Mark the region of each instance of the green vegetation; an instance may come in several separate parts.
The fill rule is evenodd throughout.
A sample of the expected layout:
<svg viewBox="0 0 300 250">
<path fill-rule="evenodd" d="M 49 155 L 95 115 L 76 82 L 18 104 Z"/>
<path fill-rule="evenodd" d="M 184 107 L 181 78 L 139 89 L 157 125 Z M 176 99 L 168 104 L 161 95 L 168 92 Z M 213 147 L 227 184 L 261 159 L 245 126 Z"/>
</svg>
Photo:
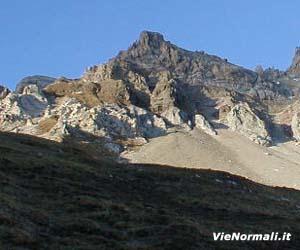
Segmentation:
<svg viewBox="0 0 300 250">
<path fill-rule="evenodd" d="M 0 249 L 8 250 L 21 249 L 67 249 L 71 250 L 108 249 L 267 249 L 300 249 L 300 191 L 288 189 L 267 187 L 227 173 L 207 170 L 178 169 L 164 166 L 142 165 L 122 165 L 108 159 L 105 151 L 99 153 L 81 145 L 68 142 L 62 144 L 32 137 L 13 134 L 0 133 Z M 294 235 L 292 242 L 213 242 L 212 233 L 220 231 L 250 233 L 290 232 Z"/>
</svg>

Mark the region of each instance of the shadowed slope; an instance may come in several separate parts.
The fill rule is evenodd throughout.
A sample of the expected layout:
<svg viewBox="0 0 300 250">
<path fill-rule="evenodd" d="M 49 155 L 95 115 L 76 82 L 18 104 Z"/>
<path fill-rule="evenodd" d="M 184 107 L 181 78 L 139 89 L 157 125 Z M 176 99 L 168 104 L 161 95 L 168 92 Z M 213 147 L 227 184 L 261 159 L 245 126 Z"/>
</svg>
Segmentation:
<svg viewBox="0 0 300 250">
<path fill-rule="evenodd" d="M 97 160 L 91 152 L 77 146 L 66 145 L 26 136 L 0 133 L 0 249 L 156 249 L 299 249 L 300 221 L 300 192 L 290 189 L 273 188 L 257 184 L 240 177 L 217 171 L 180 169 L 165 166 L 145 165 L 121 165 L 101 158 Z M 252 233 L 289 232 L 293 233 L 293 242 L 267 242 L 213 242 L 212 233 L 218 231 Z"/>
</svg>

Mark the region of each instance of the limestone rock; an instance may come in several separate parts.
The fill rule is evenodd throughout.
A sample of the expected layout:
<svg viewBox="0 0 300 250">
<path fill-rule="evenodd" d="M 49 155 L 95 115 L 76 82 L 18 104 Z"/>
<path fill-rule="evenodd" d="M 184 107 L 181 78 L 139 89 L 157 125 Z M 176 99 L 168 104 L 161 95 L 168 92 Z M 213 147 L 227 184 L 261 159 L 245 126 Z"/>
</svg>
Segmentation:
<svg viewBox="0 0 300 250">
<path fill-rule="evenodd" d="M 122 107 L 118 105 L 107 105 L 102 108 L 100 113 L 98 114 L 98 118 L 99 124 L 107 129 L 111 135 L 116 136 L 120 136 L 126 138 L 131 138 L 140 136 L 148 138 L 156 137 L 165 134 L 166 130 L 166 125 L 163 119 L 154 114 L 147 111 L 141 108 L 131 105 L 127 107 Z"/>
<path fill-rule="evenodd" d="M 250 139 L 256 143 L 263 145 L 268 145 L 270 142 L 270 137 L 268 132 L 264 121 L 258 117 L 247 103 L 241 103 L 236 105 L 235 105 L 227 115 L 226 118 L 226 122 L 229 128 L 242 134 Z"/>
<path fill-rule="evenodd" d="M 43 116 L 44 112 L 48 105 L 48 101 L 36 85 L 27 85 L 23 87 L 23 92 L 19 94 L 17 93 L 10 93 L 4 98 L 0 100 L 0 129 L 4 131 L 15 131 L 16 129 L 20 132 L 29 133 L 33 133 L 34 124 L 32 123 L 32 119 L 34 119 Z"/>
<path fill-rule="evenodd" d="M 149 138 L 159 136 L 165 134 L 167 128 L 163 119 L 141 108 L 132 105 L 128 106 L 123 106 L 115 104 L 107 104 L 100 106 L 90 108 L 73 98 L 74 99 L 68 99 L 52 110 L 51 115 L 58 117 L 58 118 L 53 127 L 45 136 L 49 138 L 60 138 L 66 135 L 79 134 L 83 132 L 91 135 L 116 139 L 124 139 L 140 137 L 144 137 Z"/>
<path fill-rule="evenodd" d="M 18 95 L 19 104 L 26 113 L 33 117 L 37 117 L 42 115 L 46 109 L 48 105 L 49 104 L 47 99 L 37 85 L 28 85 L 24 86 L 23 91 L 22 93 Z"/>
<path fill-rule="evenodd" d="M 195 122 L 194 120 L 195 126 L 195 127 L 200 129 L 207 133 L 208 134 L 213 135 L 217 135 L 217 133 L 216 131 L 212 126 L 205 118 L 204 116 L 200 114 L 196 114 L 195 117 Z"/>
<path fill-rule="evenodd" d="M 31 117 L 27 114 L 26 114 L 24 110 L 21 106 L 19 100 L 18 95 L 13 93 L 9 93 L 4 99 L 0 100 L 0 130 L 5 131 L 13 131 L 17 129 L 17 128 L 26 124 L 26 120 L 30 118 Z"/>
</svg>

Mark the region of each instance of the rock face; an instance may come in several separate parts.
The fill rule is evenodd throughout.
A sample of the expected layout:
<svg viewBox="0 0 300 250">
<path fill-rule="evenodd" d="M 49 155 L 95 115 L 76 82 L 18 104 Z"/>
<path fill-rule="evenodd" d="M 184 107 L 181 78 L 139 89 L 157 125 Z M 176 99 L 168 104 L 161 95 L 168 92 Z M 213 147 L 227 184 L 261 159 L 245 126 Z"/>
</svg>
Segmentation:
<svg viewBox="0 0 300 250">
<path fill-rule="evenodd" d="M 136 139 L 140 142 L 144 138 L 150 138 L 160 136 L 165 134 L 167 130 L 167 125 L 164 119 L 144 109 L 131 105 L 107 104 L 90 107 L 76 99 L 66 97 L 54 106 L 50 107 L 45 98 L 33 90 L 37 90 L 36 85 L 30 85 L 24 88 L 24 94 L 19 94 L 11 93 L 0 102 L 0 129 L 4 131 L 9 131 L 32 134 L 59 141 L 63 140 L 65 136 L 84 137 L 94 136 L 105 138 L 110 143 L 116 140 L 120 140 Z"/>
<path fill-rule="evenodd" d="M 23 88 L 23 93 L 19 94 L 15 93 L 10 93 L 4 98 L 0 101 L 0 129 L 4 131 L 19 131 L 22 126 L 26 126 L 31 120 L 35 118 L 39 119 L 44 113 L 48 105 L 48 100 L 45 98 L 36 85 L 28 85 Z"/>
<path fill-rule="evenodd" d="M 229 63 L 225 60 L 218 57 L 209 55 L 203 52 L 192 52 L 179 48 L 167 41 L 165 41 L 162 35 L 154 32 L 148 32 L 146 31 L 141 33 L 139 40 L 132 45 L 127 51 L 121 52 L 117 58 L 117 60 L 124 60 L 130 63 L 134 62 L 137 67 L 146 69 L 146 75 L 148 75 L 155 85 L 155 76 L 159 75 L 162 71 L 166 71 L 170 73 L 174 79 L 183 82 L 198 84 L 222 84 L 218 79 L 224 79 L 223 84 L 230 86 L 231 84 L 232 87 L 237 79 L 236 76 L 239 75 L 240 81 L 242 78 L 245 84 L 250 83 L 256 79 L 256 73 L 242 68 Z"/>
<path fill-rule="evenodd" d="M 141 142 L 141 138 L 150 138 L 160 136 L 165 134 L 167 130 L 167 126 L 163 119 L 138 107 L 132 105 L 128 106 L 122 106 L 115 104 L 108 104 L 101 106 L 90 108 L 74 99 L 68 99 L 59 106 L 52 110 L 50 115 L 49 113 L 47 117 L 49 123 L 53 117 L 57 117 L 56 121 L 48 129 L 43 131 L 44 137 L 57 140 L 61 140 L 65 136 L 84 136 L 84 134 L 105 138 L 110 144 L 112 141 L 121 140 L 136 139 Z M 42 121 L 45 123 L 45 117 Z"/>
<path fill-rule="evenodd" d="M 167 110 L 171 107 L 173 107 L 176 101 L 176 92 L 175 81 L 173 80 L 168 72 L 162 72 L 152 92 L 151 97 L 151 101 L 150 103 L 152 111 L 157 113 L 161 113 Z"/>
<path fill-rule="evenodd" d="M 196 90 L 199 86 L 216 86 L 249 91 L 252 87 L 253 83 L 257 80 L 257 73 L 232 64 L 221 58 L 201 52 L 193 52 L 182 49 L 165 40 L 161 34 L 146 31 L 141 33 L 139 40 L 134 43 L 127 51 L 124 51 L 104 65 L 95 66 L 87 70 L 83 78 L 88 81 L 98 82 L 107 79 L 120 79 L 125 80 L 129 83 L 131 91 L 135 96 L 135 105 L 140 106 L 139 103 L 143 103 L 146 107 L 148 104 L 149 93 L 152 93 L 151 100 L 151 105 L 154 110 L 161 108 L 168 104 L 168 99 L 177 102 L 180 109 L 187 105 L 186 100 L 188 88 L 193 88 L 192 91 Z M 143 92 L 144 102 L 138 96 Z M 178 89 L 186 89 L 185 93 L 181 93 Z M 162 101 L 162 97 L 169 98 L 166 100 Z"/>
<path fill-rule="evenodd" d="M 216 131 L 212 126 L 205 118 L 204 116 L 200 114 L 196 114 L 195 117 L 195 127 L 200 129 L 207 133 L 208 134 L 213 135 L 217 135 L 217 133 Z"/>
<path fill-rule="evenodd" d="M 295 113 L 292 119 L 291 125 L 293 136 L 297 141 L 300 141 L 300 113 L 298 112 L 296 113 Z"/>
<path fill-rule="evenodd" d="M 23 92 L 21 94 L 17 95 L 19 103 L 19 106 L 28 114 L 32 117 L 39 117 L 44 114 L 43 113 L 49 104 L 47 99 L 37 85 L 28 85 L 23 88 Z"/>
<path fill-rule="evenodd" d="M 0 85 L 0 100 L 4 99 L 10 92 L 10 90 L 5 87 Z"/>
<path fill-rule="evenodd" d="M 22 126 L 26 124 L 26 120 L 30 118 L 30 116 L 26 114 L 24 110 L 20 105 L 19 99 L 17 95 L 12 93 L 9 93 L 4 99 L 0 100 L 0 129 L 3 131 L 14 131 L 16 132 L 20 126 Z"/>
<path fill-rule="evenodd" d="M 179 125 L 187 124 L 189 123 L 188 116 L 185 112 L 176 107 L 172 106 L 170 107 L 162 113 L 161 112 L 161 116 L 165 118 L 166 119 L 168 123 L 178 126 Z"/>
<path fill-rule="evenodd" d="M 300 47 L 297 47 L 295 51 L 295 54 L 293 59 L 292 64 L 288 71 L 290 72 L 288 73 L 294 74 L 298 76 L 300 76 Z"/>
<path fill-rule="evenodd" d="M 24 78 L 17 84 L 16 88 L 16 92 L 20 94 L 21 93 L 23 92 L 24 87 L 26 87 L 28 85 L 36 85 L 39 89 L 43 89 L 46 86 L 50 84 L 55 81 L 55 78 L 44 76 L 34 75 L 36 76 L 29 76 Z"/>
<path fill-rule="evenodd" d="M 226 122 L 229 128 L 242 134 L 250 139 L 256 143 L 263 145 L 268 145 L 270 142 L 270 137 L 268 132 L 266 128 L 265 122 L 258 117 L 250 107 L 247 103 L 242 103 L 235 105 L 227 115 Z"/>
</svg>

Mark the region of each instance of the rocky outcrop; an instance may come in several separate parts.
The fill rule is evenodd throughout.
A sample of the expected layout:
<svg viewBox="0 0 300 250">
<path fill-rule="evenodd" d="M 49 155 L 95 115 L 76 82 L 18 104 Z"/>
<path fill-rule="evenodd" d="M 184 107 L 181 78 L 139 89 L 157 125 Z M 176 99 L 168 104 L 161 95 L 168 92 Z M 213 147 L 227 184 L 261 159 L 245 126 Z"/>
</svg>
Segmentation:
<svg viewBox="0 0 300 250">
<path fill-rule="evenodd" d="M 43 116 L 46 109 L 49 103 L 46 98 L 40 90 L 37 85 L 27 85 L 23 87 L 23 92 L 19 94 L 17 93 L 10 93 L 3 98 L 0 102 L 0 129 L 4 131 L 20 131 L 22 127 L 26 126 L 30 127 L 33 119 Z"/>
<path fill-rule="evenodd" d="M 10 92 L 10 90 L 9 89 L 5 87 L 0 85 L 0 100 L 4 99 Z"/>
<path fill-rule="evenodd" d="M 195 125 L 195 127 L 202 130 L 208 134 L 213 135 L 217 135 L 217 133 L 216 131 L 210 123 L 206 120 L 204 116 L 200 114 L 196 114 L 195 117 L 194 121 Z"/>
<path fill-rule="evenodd" d="M 295 75 L 300 76 L 300 47 L 297 47 L 295 51 L 295 54 L 293 59 L 292 64 L 289 69 L 288 71 L 290 74 L 294 74 Z"/>
<path fill-rule="evenodd" d="M 86 82 L 95 82 L 99 83 L 105 80 L 111 79 L 116 80 L 123 80 L 129 91 L 131 104 L 147 109 L 159 114 L 168 109 L 169 106 L 175 106 L 184 111 L 199 113 L 195 110 L 200 96 L 194 94 L 200 92 L 200 88 L 205 86 L 244 90 L 250 90 L 257 77 L 257 73 L 232 64 L 221 58 L 201 52 L 193 52 L 182 49 L 165 40 L 162 35 L 158 33 L 145 31 L 141 33 L 139 40 L 134 43 L 128 50 L 120 52 L 118 56 L 112 59 L 107 64 L 90 67 L 85 73 L 82 79 Z"/>
<path fill-rule="evenodd" d="M 19 104 L 18 104 L 24 111 L 24 112 L 32 117 L 39 117 L 42 115 L 49 104 L 47 99 L 37 85 L 28 85 L 23 88 L 23 90 L 22 94 L 17 94 Z"/>
<path fill-rule="evenodd" d="M 121 81 L 126 88 L 129 94 L 130 103 L 136 106 L 149 109 L 150 103 L 150 91 L 145 79 L 140 73 L 133 70 L 128 62 L 124 61 L 118 61 L 112 60 L 106 64 L 92 67 L 87 70 L 82 78 L 82 81 L 86 82 L 91 82 L 99 84 L 103 84 L 105 82 L 117 81 Z M 111 86 L 112 85 L 108 85 L 108 91 Z"/>
<path fill-rule="evenodd" d="M 64 97 L 52 107 L 49 104 L 46 108 L 46 102 L 41 106 L 42 101 L 46 101 L 43 96 L 38 96 L 36 91 L 38 86 L 30 85 L 23 89 L 23 94 L 10 93 L 7 97 L 0 101 L 0 129 L 4 131 L 9 131 L 23 133 L 27 133 L 54 140 L 60 141 L 68 136 L 86 138 L 87 141 L 94 137 L 104 138 L 110 143 L 120 140 L 137 140 L 138 145 L 147 138 L 157 137 L 165 134 L 168 127 L 164 119 L 146 110 L 133 105 L 128 105 L 112 104 L 106 103 L 98 106 L 90 107 L 75 98 Z M 32 102 L 25 98 L 33 97 L 33 93 L 36 99 L 30 99 Z"/>
<path fill-rule="evenodd" d="M 70 99 L 52 111 L 52 116 L 60 117 L 59 118 L 55 126 L 48 133 L 49 137 L 55 137 L 59 138 L 64 136 L 67 130 L 67 134 L 80 134 L 82 131 L 92 135 L 106 138 L 109 140 L 117 140 L 119 139 L 124 140 L 144 137 L 145 138 L 150 138 L 160 136 L 166 133 L 167 127 L 163 119 L 138 107 L 132 105 L 130 106 L 122 106 L 115 104 L 108 104 L 96 107 L 90 109 L 86 106 L 74 99 Z"/>
<path fill-rule="evenodd" d="M 128 50 L 120 52 L 116 57 L 112 59 L 106 64 L 94 66 L 88 69 L 83 76 L 84 81 L 99 82 L 110 79 L 119 80 L 123 80 L 130 91 L 131 103 L 137 106 L 152 110 L 155 112 L 169 105 L 170 101 L 177 104 L 174 105 L 185 111 L 189 108 L 196 109 L 198 100 L 194 98 L 194 92 L 198 92 L 200 87 L 217 87 L 235 91 L 244 94 L 250 95 L 254 98 L 260 100 L 267 100 L 284 99 L 294 95 L 291 85 L 283 84 L 285 82 L 280 79 L 286 77 L 286 72 L 271 68 L 264 70 L 262 68 L 256 72 L 244 68 L 230 63 L 225 59 L 202 52 L 193 52 L 182 49 L 165 40 L 161 34 L 155 32 L 143 31 L 138 40 L 132 44 Z M 192 110 L 197 114 L 202 110 Z"/>
<path fill-rule="evenodd" d="M 133 62 L 137 68 L 143 68 L 146 74 L 150 76 L 153 79 L 159 72 L 164 71 L 170 72 L 175 80 L 179 79 L 183 82 L 195 84 L 210 84 L 215 85 L 224 84 L 229 86 L 233 86 L 235 82 L 243 80 L 244 84 L 254 82 L 257 76 L 255 72 L 250 71 L 229 63 L 224 59 L 201 52 L 191 52 L 178 47 L 165 40 L 161 34 L 154 32 L 145 31 L 141 33 L 139 40 L 132 45 L 128 50 L 120 53 L 116 59 L 117 60 L 124 60 L 130 63 Z"/>
<path fill-rule="evenodd" d="M 45 115 L 40 118 L 38 125 L 39 135 L 48 138 L 56 140 L 61 140 L 63 137 L 71 134 L 76 136 L 85 133 L 89 134 L 93 136 L 104 137 L 111 139 L 124 139 L 140 137 L 150 138 L 163 135 L 166 132 L 167 128 L 166 124 L 163 119 L 147 111 L 133 105 L 127 106 L 121 106 L 117 104 L 107 104 L 91 108 L 80 102 L 74 98 L 66 98 L 65 100 L 55 107 L 52 108 L 49 112 L 45 112 Z"/>
<path fill-rule="evenodd" d="M 295 113 L 292 119 L 291 126 L 292 131 L 293 135 L 294 138 L 298 141 L 300 141 L 300 112 L 296 112 L 298 113 Z"/>
<path fill-rule="evenodd" d="M 19 96 L 13 93 L 9 93 L 4 99 L 0 100 L 0 130 L 4 131 L 8 131 L 17 132 L 19 128 L 20 127 L 25 125 L 27 120 L 30 119 L 30 115 L 26 114 L 25 110 L 21 107 L 20 102 Z"/>
<path fill-rule="evenodd" d="M 167 42 L 160 41 L 160 56 L 162 62 L 167 61 L 167 68 L 175 71 L 174 78 L 183 80 L 185 82 L 192 84 L 197 84 L 221 86 L 225 86 L 234 88 L 234 85 L 243 79 L 245 86 L 256 80 L 256 73 L 242 68 L 232 64 L 228 63 L 226 59 L 222 59 L 216 56 L 209 55 L 204 52 L 192 52 L 181 49 Z M 236 78 L 239 74 L 240 79 Z M 151 37 L 151 34 L 147 36 Z"/>
<path fill-rule="evenodd" d="M 264 121 L 258 117 L 255 113 L 247 103 L 241 103 L 236 105 L 235 105 L 227 115 L 226 118 L 226 123 L 229 127 L 231 129 L 238 132 L 247 137 L 256 143 L 263 145 L 268 145 L 271 140 Z"/>
<path fill-rule="evenodd" d="M 158 82 L 157 82 L 151 95 L 151 110 L 156 113 L 161 113 L 165 111 L 174 105 L 176 101 L 176 92 L 175 81 L 173 80 L 168 72 L 162 72 L 158 79 Z"/>
<path fill-rule="evenodd" d="M 187 124 L 189 123 L 188 116 L 185 112 L 174 106 L 172 106 L 168 108 L 168 109 L 161 113 L 161 116 L 164 117 L 169 124 L 178 126 L 181 125 Z"/>
<path fill-rule="evenodd" d="M 24 88 L 29 85 L 35 85 L 40 89 L 42 89 L 48 85 L 54 82 L 55 80 L 56 79 L 51 77 L 45 76 L 36 75 L 34 76 L 29 76 L 24 78 L 17 84 L 16 88 L 16 92 L 20 94 L 21 93 L 22 93 Z"/>
<path fill-rule="evenodd" d="M 135 106 L 131 105 L 132 106 L 123 107 L 116 105 L 108 105 L 101 108 L 96 120 L 100 126 L 104 128 L 110 135 L 118 137 L 126 138 L 143 137 L 150 138 L 160 136 L 165 134 L 167 128 L 166 124 L 163 119 L 145 110 Z"/>
</svg>

